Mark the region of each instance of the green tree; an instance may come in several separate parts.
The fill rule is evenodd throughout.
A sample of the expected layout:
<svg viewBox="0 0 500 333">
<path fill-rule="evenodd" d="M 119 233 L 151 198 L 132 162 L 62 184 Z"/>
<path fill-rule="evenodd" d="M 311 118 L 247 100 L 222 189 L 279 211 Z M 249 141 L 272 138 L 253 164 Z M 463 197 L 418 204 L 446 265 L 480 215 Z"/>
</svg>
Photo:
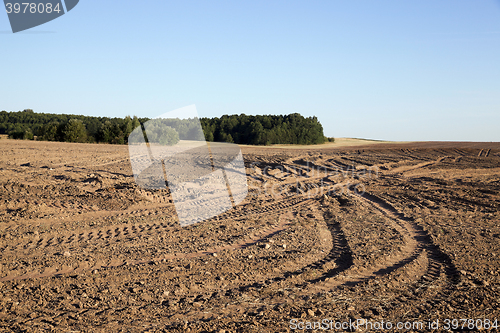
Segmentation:
<svg viewBox="0 0 500 333">
<path fill-rule="evenodd" d="M 151 144 L 170 145 L 176 145 L 179 141 L 179 133 L 175 129 L 165 124 L 169 122 L 162 119 L 150 119 L 145 125 L 147 141 Z"/>
<path fill-rule="evenodd" d="M 41 140 L 50 141 L 55 141 L 59 139 L 57 133 L 59 124 L 56 122 L 52 122 L 42 126 L 41 131 L 39 137 Z"/>
<path fill-rule="evenodd" d="M 249 143 L 258 145 L 267 143 L 266 142 L 265 138 L 266 134 L 263 126 L 259 121 L 255 120 L 250 124 L 250 141 Z"/>
<path fill-rule="evenodd" d="M 161 145 L 174 145 L 178 143 L 179 141 L 179 135 L 176 130 L 168 126 L 163 129 L 161 134 L 159 136 L 158 140 Z"/>
<path fill-rule="evenodd" d="M 137 117 L 135 115 L 132 119 L 130 116 L 126 116 L 123 123 L 122 128 L 123 135 L 125 143 L 126 142 L 128 142 L 128 138 L 129 136 L 135 128 L 140 126 L 140 123 Z"/>
<path fill-rule="evenodd" d="M 31 130 L 30 128 L 29 128 L 25 130 L 23 135 L 23 139 L 26 140 L 32 140 L 34 139 L 34 135 Z"/>
<path fill-rule="evenodd" d="M 87 134 L 84 123 L 80 120 L 74 118 L 69 120 L 69 121 L 66 125 L 63 131 L 63 135 L 64 141 L 69 142 L 85 142 L 87 138 Z"/>
</svg>

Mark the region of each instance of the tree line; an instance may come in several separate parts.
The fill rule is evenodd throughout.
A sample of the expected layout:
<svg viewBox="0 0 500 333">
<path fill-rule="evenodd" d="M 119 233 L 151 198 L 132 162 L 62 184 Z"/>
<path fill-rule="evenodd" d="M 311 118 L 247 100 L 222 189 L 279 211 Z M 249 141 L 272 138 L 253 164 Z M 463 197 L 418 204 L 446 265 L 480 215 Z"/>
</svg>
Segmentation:
<svg viewBox="0 0 500 333">
<path fill-rule="evenodd" d="M 324 136 L 322 126 L 316 117 L 310 117 L 306 118 L 297 113 L 287 115 L 262 115 L 252 116 L 243 114 L 237 115 L 225 115 L 221 117 L 209 118 L 200 118 L 202 126 L 207 141 L 233 142 L 240 144 L 265 145 L 274 144 L 320 144 L 326 141 L 333 141 Z"/>
<path fill-rule="evenodd" d="M 125 144 L 129 135 L 135 128 L 149 119 L 126 116 L 125 118 L 118 118 L 98 117 L 78 115 L 58 114 L 36 113 L 30 109 L 25 109 L 24 111 L 14 112 L 0 111 L 0 134 L 8 134 L 10 138 L 17 139 L 26 139 L 31 140 L 35 139 L 45 141 L 53 141 L 90 143 L 99 142 L 118 144 Z"/>
<path fill-rule="evenodd" d="M 184 120 L 176 119 L 161 120 L 162 124 L 168 127 L 168 133 L 161 138 L 160 142 L 170 144 L 185 139 L 203 139 L 203 135 L 207 141 L 230 142 L 241 144 L 267 145 L 272 144 L 318 144 L 334 140 L 324 136 L 322 126 L 316 117 L 306 118 L 297 113 L 287 115 L 267 115 L 251 116 L 243 114 L 200 119 L 202 130 L 195 119 L 188 119 Z M 159 125 L 149 119 L 128 116 L 124 118 L 115 118 L 60 114 L 35 113 L 31 108 L 16 112 L 0 111 L 0 134 L 6 134 L 13 139 L 91 143 L 127 144 L 129 136 L 135 128 L 142 125 L 154 129 L 151 133 L 158 133 Z"/>
</svg>

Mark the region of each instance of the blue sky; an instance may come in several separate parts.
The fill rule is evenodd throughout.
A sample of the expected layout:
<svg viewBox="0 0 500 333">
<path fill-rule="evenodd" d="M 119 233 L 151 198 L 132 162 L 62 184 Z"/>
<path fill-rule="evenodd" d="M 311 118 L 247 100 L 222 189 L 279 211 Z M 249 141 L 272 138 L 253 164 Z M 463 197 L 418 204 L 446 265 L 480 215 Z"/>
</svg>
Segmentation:
<svg viewBox="0 0 500 333">
<path fill-rule="evenodd" d="M 31 107 L 35 112 L 64 113 L 117 117 L 132 115 L 153 117 L 195 103 L 200 116 L 212 117 L 227 114 L 286 114 L 297 112 L 305 116 L 318 116 L 327 136 L 401 140 L 500 141 L 500 0 L 332 1 L 126 1 L 114 2 L 82 0 L 72 11 L 55 20 L 24 32 L 12 34 L 6 13 L 0 16 L 0 110 L 15 111 Z"/>
</svg>

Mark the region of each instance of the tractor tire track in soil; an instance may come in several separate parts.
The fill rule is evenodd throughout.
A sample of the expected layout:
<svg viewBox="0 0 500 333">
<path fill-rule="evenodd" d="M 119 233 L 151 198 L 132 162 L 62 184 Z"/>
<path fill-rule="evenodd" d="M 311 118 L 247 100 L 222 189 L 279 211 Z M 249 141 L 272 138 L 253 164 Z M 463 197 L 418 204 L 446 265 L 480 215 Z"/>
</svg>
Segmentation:
<svg viewBox="0 0 500 333">
<path fill-rule="evenodd" d="M 64 159 L 59 143 L 50 159 L 59 162 L 56 177 L 35 165 L 46 165 L 46 157 L 27 157 L 25 147 L 15 156 L 16 145 L 23 147 L 34 143 L 16 141 L 4 151 L 15 155 L 0 166 L 8 180 L 0 188 L 6 195 L 0 228 L 0 330 L 35 331 L 84 331 L 90 328 L 105 331 L 156 331 L 160 328 L 170 332 L 276 332 L 288 327 L 289 319 L 314 320 L 318 318 L 392 320 L 420 318 L 498 317 L 498 280 L 494 272 L 499 267 L 498 226 L 498 150 L 492 145 L 473 144 L 381 145 L 360 148 L 326 149 L 312 148 L 292 150 L 244 148 L 249 181 L 257 184 L 242 204 L 208 221 L 181 228 L 175 218 L 175 209 L 168 192 L 139 190 L 131 180 L 126 148 L 90 145 L 82 167 Z M 103 158 L 91 167 L 97 149 L 117 152 L 112 161 Z M 372 177 L 361 177 L 372 168 Z"/>
<path fill-rule="evenodd" d="M 128 241 L 154 235 L 177 226 L 177 222 L 166 223 L 129 225 L 99 230 L 95 230 L 79 233 L 73 233 L 67 236 L 51 235 L 31 240 L 24 244 L 19 244 L 13 247 L 7 247 L 2 250 L 5 256 L 9 252 L 15 252 L 19 250 L 40 250 L 50 248 L 58 249 L 62 245 L 86 246 L 89 242 L 95 246 L 109 246 L 111 242 L 120 237 Z M 82 269 L 82 263 L 75 263 L 79 268 L 69 268 L 59 269 L 55 267 L 47 267 L 43 273 L 29 273 L 18 276 L 8 275 L 0 278 L 0 282 L 14 280 L 20 280 L 53 276 L 64 274 L 73 274 L 95 269 L 119 267 L 125 265 L 136 265 L 158 261 L 177 259 L 186 259 L 216 254 L 221 251 L 241 249 L 255 244 L 284 230 L 289 226 L 291 218 L 282 220 L 276 227 L 267 227 L 254 231 L 252 236 L 242 240 L 236 244 L 216 247 L 192 253 L 174 253 L 162 256 L 135 260 L 119 261 L 111 259 L 108 264 L 102 264 L 90 266 L 84 265 Z M 222 214 L 218 219 L 229 219 L 238 220 L 246 218 L 251 214 L 259 216 L 264 214 L 268 216 L 287 213 L 291 211 L 310 206 L 312 202 L 307 198 L 299 198 L 293 197 L 276 204 L 268 205 L 263 207 L 242 212 L 234 212 Z M 129 213 L 135 214 L 140 211 L 133 211 Z"/>
<path fill-rule="evenodd" d="M 410 256 L 391 266 L 374 273 L 377 275 L 382 274 L 387 274 L 396 269 L 405 265 L 418 257 L 422 251 L 425 251 L 429 262 L 426 274 L 422 277 L 422 281 L 429 282 L 438 278 L 443 272 L 449 284 L 452 285 L 458 283 L 459 275 L 457 270 L 450 257 L 440 250 L 438 246 L 433 243 L 431 238 L 425 230 L 411 219 L 398 212 L 393 206 L 386 201 L 372 194 L 366 193 L 362 195 L 357 195 L 365 201 L 373 205 L 381 212 L 385 215 L 389 216 L 406 230 L 413 238 L 417 244 L 412 250 Z"/>
</svg>

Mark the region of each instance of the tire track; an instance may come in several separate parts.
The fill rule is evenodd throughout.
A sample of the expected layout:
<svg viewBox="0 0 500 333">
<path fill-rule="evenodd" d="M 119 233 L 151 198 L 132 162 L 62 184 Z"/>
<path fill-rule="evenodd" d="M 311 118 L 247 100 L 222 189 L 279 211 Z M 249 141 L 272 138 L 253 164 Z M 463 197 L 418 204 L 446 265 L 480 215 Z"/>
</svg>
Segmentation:
<svg viewBox="0 0 500 333">
<path fill-rule="evenodd" d="M 308 295 L 312 292 L 324 292 L 343 286 L 353 286 L 377 278 L 386 278 L 393 275 L 400 275 L 406 271 L 413 276 L 413 283 L 418 292 L 422 292 L 432 285 L 436 287 L 444 277 L 449 285 L 456 283 L 457 271 L 449 258 L 441 252 L 437 246 L 433 244 L 428 234 L 419 226 L 410 219 L 405 217 L 386 201 L 370 194 L 356 194 L 362 201 L 392 221 L 391 227 L 397 228 L 406 240 L 404 249 L 379 263 L 360 270 L 353 264 L 352 253 L 345 236 L 339 223 L 331 220 L 331 216 L 327 218 L 327 225 L 332 237 L 332 249 L 326 256 L 295 271 L 285 272 L 283 275 L 236 288 L 240 291 L 247 291 L 251 289 L 258 289 L 278 282 L 280 287 L 297 288 L 301 290 L 298 294 Z M 312 270 L 323 273 L 318 277 L 309 279 L 304 276 Z M 442 291 L 439 295 L 444 295 L 446 286 L 441 284 Z M 270 295 L 271 299 L 277 295 Z"/>
<path fill-rule="evenodd" d="M 283 276 L 272 278 L 246 286 L 240 287 L 240 291 L 246 291 L 252 288 L 260 288 L 263 286 L 268 286 L 274 283 L 280 283 L 280 287 L 286 286 L 308 290 L 304 293 L 308 294 L 310 289 L 323 291 L 330 290 L 343 285 L 354 285 L 376 277 L 389 274 L 416 261 L 418 262 L 422 261 L 422 252 L 425 248 L 418 243 L 418 235 L 413 235 L 411 231 L 407 230 L 406 224 L 389 215 L 391 223 L 391 227 L 396 228 L 401 235 L 405 238 L 405 250 L 395 255 L 385 262 L 365 269 L 352 274 L 354 268 L 352 252 L 349 246 L 340 224 L 332 219 L 331 215 L 326 217 L 326 223 L 332 238 L 332 248 L 326 256 L 295 271 L 286 272 Z M 321 272 L 320 276 L 311 279 L 304 277 L 310 270 L 315 270 Z"/>
<path fill-rule="evenodd" d="M 439 280 L 446 279 L 445 285 L 441 285 L 442 292 L 439 294 L 443 296 L 447 287 L 457 283 L 458 276 L 457 271 L 450 258 L 441 251 L 432 241 L 428 233 L 411 219 L 405 217 L 386 201 L 374 195 L 366 193 L 362 195 L 353 191 L 358 198 L 391 221 L 391 227 L 395 227 L 405 240 L 405 245 L 401 251 L 385 258 L 384 262 L 360 269 L 354 266 L 352 260 L 352 253 L 339 223 L 329 223 L 329 229 L 332 235 L 333 247 L 329 254 L 319 261 L 310 264 L 301 269 L 294 272 L 288 272 L 284 276 L 264 281 L 262 285 L 266 285 L 275 282 L 281 282 L 292 277 L 300 277 L 307 270 L 314 269 L 323 271 L 327 268 L 327 272 L 316 278 L 294 284 L 305 291 L 305 294 L 309 294 L 311 289 L 315 291 L 327 291 L 343 286 L 353 286 L 377 278 L 386 278 L 391 275 L 400 274 L 404 271 L 410 272 L 414 279 L 414 284 L 419 285 L 418 290 L 419 292 L 433 284 L 439 284 Z M 333 263 L 334 268 L 326 267 Z"/>
<path fill-rule="evenodd" d="M 12 249 L 4 249 L 3 253 L 11 252 L 15 253 L 21 249 L 25 250 L 29 249 L 37 251 L 51 248 L 55 248 L 66 244 L 83 245 L 83 243 L 91 243 L 98 244 L 105 241 L 107 247 L 114 238 L 125 237 L 129 240 L 160 233 L 163 230 L 167 230 L 177 226 L 177 222 L 170 223 L 129 225 L 99 230 L 94 230 L 62 236 L 53 235 L 39 239 L 34 239 L 23 245 L 19 245 Z M 253 245 L 286 229 L 290 226 L 290 219 L 281 221 L 276 227 L 265 227 L 257 231 L 252 235 L 233 245 L 228 245 L 191 253 L 176 253 L 166 256 L 128 261 L 127 262 L 121 261 L 104 264 L 104 263 L 90 267 L 86 266 L 82 267 L 78 264 L 79 268 L 72 268 L 58 269 L 55 267 L 46 268 L 44 272 L 40 273 L 27 273 L 20 276 L 8 275 L 0 279 L 0 281 L 19 280 L 59 275 L 69 273 L 80 273 L 87 270 L 118 267 L 125 265 L 136 265 L 163 260 L 189 258 L 212 255 L 215 253 L 226 250 L 241 249 Z M 249 214 L 258 215 L 264 214 L 267 216 L 279 214 L 286 210 L 288 214 L 293 209 L 297 209 L 310 206 L 313 200 L 306 198 L 293 198 L 290 200 L 286 200 L 276 207 L 273 205 L 269 205 L 253 210 L 229 214 L 219 217 L 223 219 L 231 219 L 238 220 L 241 216 L 247 218 Z"/>
<path fill-rule="evenodd" d="M 433 244 L 427 233 L 415 223 L 401 214 L 385 200 L 369 194 L 360 195 L 356 193 L 357 197 L 363 202 L 387 217 L 391 224 L 405 239 L 403 250 L 393 255 L 384 262 L 360 270 L 353 266 L 352 253 L 340 224 L 327 217 L 327 226 L 332 238 L 332 249 L 326 256 L 293 272 L 287 272 L 281 276 L 240 288 L 246 289 L 278 282 L 285 284 L 291 283 L 305 290 L 330 290 L 343 285 L 351 286 L 378 277 L 385 276 L 413 265 L 422 266 L 421 262 L 426 262 L 427 269 L 419 280 L 422 285 L 436 282 L 443 273 L 450 282 L 456 274 L 456 270 L 449 259 L 445 258 L 439 248 Z M 78 263 L 78 267 L 46 267 L 43 271 L 27 273 L 19 276 L 10 275 L 3 277 L 0 281 L 17 280 L 83 272 L 89 270 L 120 267 L 126 265 L 135 265 L 173 259 L 186 259 L 210 255 L 226 250 L 241 249 L 255 244 L 288 228 L 291 223 L 282 220 L 277 226 L 263 228 L 253 235 L 235 244 L 189 253 L 175 253 L 164 256 L 126 261 L 116 259 L 94 264 Z M 169 223 L 131 225 L 71 234 L 66 236 L 51 236 L 29 242 L 23 248 L 45 249 L 64 244 L 80 244 L 86 242 L 98 243 L 104 240 L 108 241 L 121 236 L 132 240 L 136 237 L 142 237 L 146 234 L 171 228 L 175 226 L 173 222 Z M 253 209 L 248 209 L 250 204 L 244 206 L 239 210 L 233 210 L 220 215 L 218 219 L 230 219 L 234 220 L 245 219 L 254 215 L 273 215 L 313 206 L 313 200 L 304 196 L 295 196 Z M 313 279 L 304 278 L 304 274 L 311 270 L 325 271 L 321 276 Z M 119 214 L 119 216 L 142 213 L 147 213 L 150 209 L 143 209 Z M 424 162 L 428 165 L 442 161 L 444 157 L 432 162 Z M 292 278 L 298 281 L 292 283 Z"/>
<path fill-rule="evenodd" d="M 288 228 L 291 223 L 291 218 L 287 219 L 283 219 L 276 227 L 267 227 L 260 230 L 252 236 L 241 241 L 236 244 L 223 246 L 195 252 L 188 253 L 180 252 L 158 257 L 145 259 L 129 260 L 116 260 L 111 259 L 108 263 L 99 262 L 91 266 L 84 262 L 76 263 L 77 267 L 61 266 L 63 267 L 55 266 L 42 268 L 43 272 L 31 272 L 19 276 L 13 275 L 8 275 L 0 279 L 0 282 L 15 280 L 21 280 L 55 276 L 65 274 L 76 274 L 90 270 L 109 269 L 129 265 L 137 265 L 176 259 L 189 259 L 199 257 L 212 255 L 225 250 L 234 250 L 243 249 L 262 241 Z"/>
<path fill-rule="evenodd" d="M 398 173 L 402 173 L 431 166 L 444 161 L 445 159 L 449 157 L 450 156 L 442 156 L 435 160 L 427 162 L 423 162 L 415 165 L 406 165 L 395 168 L 386 173 L 389 175 L 392 175 Z"/>
<path fill-rule="evenodd" d="M 97 230 L 82 232 L 78 235 L 74 233 L 69 235 L 56 237 L 50 236 L 29 240 L 26 244 L 17 244 L 14 246 L 7 246 L 3 248 L 3 252 L 14 252 L 20 249 L 30 249 L 37 250 L 50 248 L 61 245 L 75 245 L 81 243 L 95 243 L 104 240 L 108 243 L 121 236 L 131 240 L 142 237 L 146 234 L 151 235 L 154 230 L 156 235 L 163 230 L 176 227 L 176 222 L 171 223 L 149 224 L 144 226 L 140 225 L 138 231 L 136 226 L 132 225 L 121 226 L 111 229 Z M 292 198 L 288 200 L 283 200 L 277 204 L 272 204 L 256 209 L 237 211 L 232 211 L 221 215 L 216 219 L 228 219 L 239 220 L 248 218 L 248 214 L 259 215 L 265 214 L 268 215 L 275 215 L 294 206 L 304 203 L 307 199 L 303 198 Z M 153 215 L 164 214 L 167 212 L 147 209 L 141 209 L 104 217 L 103 219 L 112 219 L 117 217 L 130 216 L 148 216 Z"/>
<path fill-rule="evenodd" d="M 392 228 L 396 229 L 399 234 L 404 238 L 404 246 L 398 251 L 384 258 L 384 262 L 380 262 L 364 268 L 353 267 L 339 275 L 328 279 L 314 286 L 315 289 L 330 290 L 343 285 L 352 286 L 369 280 L 379 276 L 386 275 L 410 263 L 418 258 L 424 247 L 419 241 L 420 240 L 416 232 L 408 223 L 393 212 L 377 204 L 378 200 L 374 197 L 367 194 L 362 195 L 353 191 L 351 186 L 351 191 L 366 204 L 386 217 Z"/>
<path fill-rule="evenodd" d="M 403 153 L 401 155 L 401 156 L 412 159 L 410 160 L 413 161 L 429 161 L 433 159 L 429 157 L 421 157 L 413 155 L 411 150 L 409 149 L 399 149 L 399 152 Z M 397 150 L 394 151 L 397 152 Z"/>
<path fill-rule="evenodd" d="M 389 269 L 392 270 L 401 267 L 412 258 L 415 259 L 418 254 L 424 250 L 428 259 L 428 267 L 424 275 L 417 283 L 428 284 L 438 280 L 443 276 L 446 280 L 448 286 L 458 283 L 458 272 L 450 257 L 440 250 L 438 246 L 434 244 L 429 234 L 419 225 L 411 219 L 398 212 L 393 206 L 386 201 L 374 195 L 365 193 L 366 194 L 357 196 L 370 203 L 385 215 L 390 215 L 409 231 L 418 244 L 411 256 L 403 260 Z M 447 287 L 443 285 L 443 290 Z M 386 269 L 385 273 L 389 272 Z"/>
<path fill-rule="evenodd" d="M 316 283 L 337 275 L 353 266 L 353 257 L 346 238 L 338 222 L 329 219 L 326 223 L 326 227 L 332 238 L 332 247 L 328 254 L 319 260 L 310 263 L 297 270 L 284 272 L 283 275 L 238 287 L 238 291 L 248 291 L 252 289 L 257 289 L 274 284 L 279 283 L 280 288 L 286 287 L 291 288 L 303 288 L 312 283 Z M 327 271 L 319 277 L 312 280 L 304 276 L 312 271 Z"/>
</svg>

